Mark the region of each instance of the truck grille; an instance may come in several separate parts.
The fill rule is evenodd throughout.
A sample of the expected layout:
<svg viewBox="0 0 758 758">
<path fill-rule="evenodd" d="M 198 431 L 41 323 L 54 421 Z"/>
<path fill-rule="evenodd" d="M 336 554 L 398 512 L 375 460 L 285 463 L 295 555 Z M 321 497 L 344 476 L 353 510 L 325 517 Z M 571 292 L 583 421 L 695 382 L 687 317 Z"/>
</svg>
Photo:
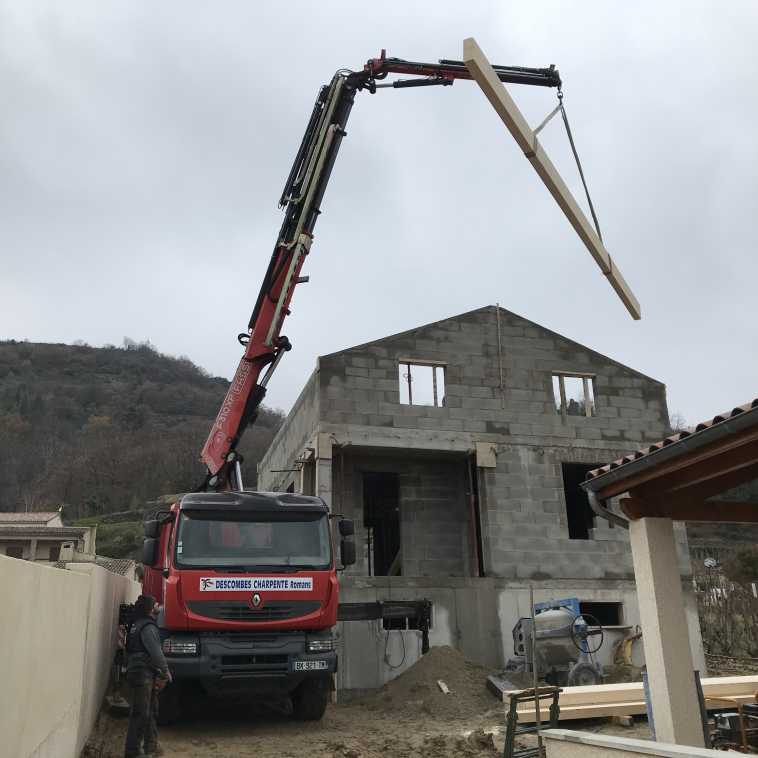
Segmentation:
<svg viewBox="0 0 758 758">
<path fill-rule="evenodd" d="M 230 655 L 221 657 L 221 680 L 235 680 L 266 677 L 278 677 L 286 675 L 289 670 L 288 656 L 279 654 L 257 654 L 253 655 Z"/>
<path fill-rule="evenodd" d="M 245 601 L 198 601 L 187 602 L 188 609 L 194 613 L 210 618 L 229 621 L 267 621 L 280 620 L 302 616 L 317 611 L 321 605 L 319 601 L 269 601 L 262 607 L 257 609 L 253 608 Z"/>
<path fill-rule="evenodd" d="M 288 664 L 288 656 L 277 654 L 258 654 L 254 655 L 239 655 L 221 656 L 221 662 L 223 666 L 269 665 L 284 664 Z"/>
</svg>

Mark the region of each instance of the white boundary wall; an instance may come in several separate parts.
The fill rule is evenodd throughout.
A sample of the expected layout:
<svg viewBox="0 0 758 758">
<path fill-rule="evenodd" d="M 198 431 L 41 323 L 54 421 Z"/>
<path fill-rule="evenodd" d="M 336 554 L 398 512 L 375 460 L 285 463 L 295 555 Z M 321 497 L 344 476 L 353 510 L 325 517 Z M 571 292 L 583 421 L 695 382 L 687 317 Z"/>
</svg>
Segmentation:
<svg viewBox="0 0 758 758">
<path fill-rule="evenodd" d="M 138 584 L 93 564 L 68 564 L 68 571 L 17 559 L 0 556 L 0 672 L 0 753 L 19 758 L 77 758 L 93 727 L 107 688 L 113 658 L 119 603 L 132 601 L 141 592 Z"/>
<path fill-rule="evenodd" d="M 549 729 L 542 732 L 545 741 L 547 758 L 638 758 L 642 756 L 657 756 L 661 758 L 715 758 L 733 753 L 709 749 L 644 740 L 562 729 Z"/>
</svg>

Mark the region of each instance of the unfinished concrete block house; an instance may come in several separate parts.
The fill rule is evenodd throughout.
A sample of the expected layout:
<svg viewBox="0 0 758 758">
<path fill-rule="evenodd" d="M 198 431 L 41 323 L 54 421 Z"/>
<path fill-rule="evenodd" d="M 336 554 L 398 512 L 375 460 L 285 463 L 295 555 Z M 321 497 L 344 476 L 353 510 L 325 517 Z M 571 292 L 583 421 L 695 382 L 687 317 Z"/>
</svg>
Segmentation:
<svg viewBox="0 0 758 758">
<path fill-rule="evenodd" d="M 529 615 L 529 585 L 538 601 L 574 597 L 607 627 L 600 661 L 610 662 L 613 644 L 640 621 L 627 532 L 595 517 L 580 486 L 587 471 L 665 436 L 669 427 L 664 384 L 504 309 L 489 306 L 322 357 L 266 455 L 259 464 L 258 489 L 318 494 L 337 512 L 355 520 L 358 563 L 343 573 L 341 602 L 429 599 L 433 602 L 431 644 L 456 646 L 471 660 L 496 668 L 513 655 L 512 629 L 520 617 Z M 341 623 L 341 688 L 359 690 L 380 686 L 420 657 L 419 632 L 383 620 Z M 688 612 L 695 663 L 703 663 L 695 599 L 688 589 Z M 683 528 L 680 533 L 680 563 L 684 577 L 690 573 Z"/>
</svg>

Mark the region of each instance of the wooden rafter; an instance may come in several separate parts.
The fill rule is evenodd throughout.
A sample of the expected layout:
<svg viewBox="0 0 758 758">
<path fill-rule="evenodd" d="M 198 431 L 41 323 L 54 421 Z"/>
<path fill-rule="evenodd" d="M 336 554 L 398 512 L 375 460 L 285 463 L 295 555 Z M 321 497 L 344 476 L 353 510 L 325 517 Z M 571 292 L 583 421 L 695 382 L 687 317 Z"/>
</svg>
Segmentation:
<svg viewBox="0 0 758 758">
<path fill-rule="evenodd" d="M 492 105 L 548 189 L 611 285 L 635 321 L 641 318 L 640 305 L 607 251 L 603 243 L 583 212 L 567 186 L 486 57 L 473 38 L 464 39 L 463 57 L 465 65 Z"/>
<path fill-rule="evenodd" d="M 621 498 L 620 505 L 622 510 L 629 519 L 638 519 L 644 517 L 663 517 L 675 520 L 739 523 L 758 523 L 758 501 L 745 502 L 698 500 L 667 502 L 659 500 L 645 500 L 635 497 Z"/>
</svg>

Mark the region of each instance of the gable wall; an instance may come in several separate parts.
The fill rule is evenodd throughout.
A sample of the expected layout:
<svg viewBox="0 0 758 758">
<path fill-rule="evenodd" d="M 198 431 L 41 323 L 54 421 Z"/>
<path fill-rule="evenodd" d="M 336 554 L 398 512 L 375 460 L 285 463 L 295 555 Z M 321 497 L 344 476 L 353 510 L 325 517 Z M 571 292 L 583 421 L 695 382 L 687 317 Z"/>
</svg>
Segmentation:
<svg viewBox="0 0 758 758">
<path fill-rule="evenodd" d="M 664 385 L 501 309 L 501 358 L 504 390 L 501 394 L 496 311 L 491 307 L 321 358 L 321 418 L 324 422 L 400 428 L 445 430 L 516 437 L 551 437 L 567 442 L 577 440 L 604 441 L 607 447 L 636 448 L 642 441 L 658 439 L 666 433 L 667 413 Z M 446 363 L 445 408 L 399 405 L 398 358 L 413 358 Z M 597 415 L 590 418 L 571 416 L 562 419 L 554 410 L 551 370 L 594 373 Z"/>
<path fill-rule="evenodd" d="M 392 432 L 397 438 L 396 447 L 412 450 L 421 431 L 455 442 L 462 449 L 473 449 L 478 441 L 492 442 L 497 454 L 495 468 L 479 468 L 485 567 L 488 575 L 533 579 L 558 577 L 595 578 L 629 577 L 633 573 L 627 536 L 623 529 L 613 529 L 603 520 L 597 518 L 589 540 L 569 539 L 561 463 L 601 464 L 666 435 L 668 422 L 664 385 L 506 311 L 501 311 L 499 360 L 496 308 L 491 307 L 319 359 L 321 420 L 339 441 L 341 429 L 363 429 L 369 438 Z M 420 359 L 445 363 L 445 406 L 440 408 L 399 404 L 398 358 Z M 590 417 L 560 415 L 554 407 L 552 371 L 593 374 L 596 414 Z M 503 390 L 499 387 L 502 364 Z"/>
<path fill-rule="evenodd" d="M 265 454 L 258 464 L 258 489 L 265 491 L 284 491 L 290 482 L 294 481 L 297 489 L 299 483 L 299 472 L 282 470 L 295 468 L 295 461 L 312 438 L 318 425 L 319 415 L 319 373 L 317 369 L 310 377 L 294 405 Z"/>
</svg>

